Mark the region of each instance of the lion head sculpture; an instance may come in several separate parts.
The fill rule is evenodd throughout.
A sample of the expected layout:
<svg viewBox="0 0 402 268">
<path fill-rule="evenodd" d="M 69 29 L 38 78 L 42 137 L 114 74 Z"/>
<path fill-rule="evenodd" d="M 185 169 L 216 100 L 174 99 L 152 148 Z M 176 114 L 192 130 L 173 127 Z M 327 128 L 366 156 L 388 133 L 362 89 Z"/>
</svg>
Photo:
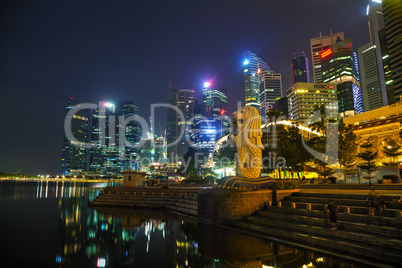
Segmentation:
<svg viewBox="0 0 402 268">
<path fill-rule="evenodd" d="M 231 137 L 233 140 L 237 150 L 238 158 L 236 165 L 236 175 L 240 177 L 252 179 L 260 177 L 262 157 L 262 151 L 263 147 L 261 141 L 262 134 L 261 127 L 261 119 L 258 110 L 251 106 L 245 106 L 232 114 L 232 120 L 234 128 Z"/>
</svg>

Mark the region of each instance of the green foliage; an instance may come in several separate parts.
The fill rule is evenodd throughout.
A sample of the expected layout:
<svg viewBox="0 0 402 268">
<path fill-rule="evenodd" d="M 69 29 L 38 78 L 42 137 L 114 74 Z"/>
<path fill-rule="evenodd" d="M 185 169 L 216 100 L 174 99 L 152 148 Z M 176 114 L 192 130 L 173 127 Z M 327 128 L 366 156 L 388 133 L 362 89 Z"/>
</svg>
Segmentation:
<svg viewBox="0 0 402 268">
<path fill-rule="evenodd" d="M 278 180 L 280 181 L 275 181 L 273 184 L 273 190 L 284 190 L 295 189 L 299 189 L 300 187 L 300 181 L 292 180 Z"/>
<path fill-rule="evenodd" d="M 389 138 L 385 140 L 384 141 L 384 145 L 382 149 L 383 154 L 387 157 L 391 158 L 391 161 L 388 161 L 382 163 L 385 165 L 397 165 L 401 162 L 397 159 L 402 155 L 401 147 L 402 146 L 398 143 L 396 138 Z"/>
<path fill-rule="evenodd" d="M 378 169 L 378 165 L 377 161 L 379 156 L 379 153 L 377 149 L 376 151 L 376 143 L 375 145 L 376 139 L 373 137 L 369 137 L 361 144 L 360 145 L 360 153 L 358 153 L 358 157 L 361 159 L 361 163 L 357 166 L 368 172 L 368 178 L 371 184 L 371 173 L 376 170 Z"/>
<path fill-rule="evenodd" d="M 342 124 L 339 128 L 338 140 L 339 148 L 339 163 L 344 166 L 347 167 L 351 167 L 355 165 L 357 160 L 357 151 L 358 147 L 357 138 L 356 134 L 353 132 L 353 128 L 352 125 L 348 125 Z"/>
<path fill-rule="evenodd" d="M 231 143 L 227 142 L 221 145 L 223 146 L 216 152 L 214 152 L 213 156 L 216 168 L 222 168 L 230 166 L 235 165 L 236 157 L 237 150 L 236 149 Z"/>
</svg>

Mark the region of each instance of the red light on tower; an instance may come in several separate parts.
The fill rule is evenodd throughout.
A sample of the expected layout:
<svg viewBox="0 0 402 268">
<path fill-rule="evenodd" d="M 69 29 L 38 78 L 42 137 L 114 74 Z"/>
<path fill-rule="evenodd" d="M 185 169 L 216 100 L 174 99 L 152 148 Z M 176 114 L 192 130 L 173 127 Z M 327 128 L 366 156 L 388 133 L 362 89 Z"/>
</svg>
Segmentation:
<svg viewBox="0 0 402 268">
<path fill-rule="evenodd" d="M 224 108 L 223 110 L 222 108 L 220 111 L 221 116 L 223 116 L 225 112 Z"/>
<path fill-rule="evenodd" d="M 332 51 L 330 47 L 329 49 L 326 50 L 321 53 L 321 58 L 324 58 L 330 55 L 331 53 L 332 55 Z"/>
</svg>

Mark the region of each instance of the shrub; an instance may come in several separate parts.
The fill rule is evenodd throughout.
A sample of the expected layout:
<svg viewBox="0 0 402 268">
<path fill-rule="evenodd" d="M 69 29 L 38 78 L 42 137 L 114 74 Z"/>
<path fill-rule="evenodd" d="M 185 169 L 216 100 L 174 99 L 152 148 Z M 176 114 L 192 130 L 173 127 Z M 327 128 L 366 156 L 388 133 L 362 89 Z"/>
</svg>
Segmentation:
<svg viewBox="0 0 402 268">
<path fill-rule="evenodd" d="M 282 180 L 278 181 L 275 181 L 273 184 L 273 190 L 284 190 L 295 189 L 299 189 L 300 187 L 300 181 L 292 180 Z"/>
</svg>

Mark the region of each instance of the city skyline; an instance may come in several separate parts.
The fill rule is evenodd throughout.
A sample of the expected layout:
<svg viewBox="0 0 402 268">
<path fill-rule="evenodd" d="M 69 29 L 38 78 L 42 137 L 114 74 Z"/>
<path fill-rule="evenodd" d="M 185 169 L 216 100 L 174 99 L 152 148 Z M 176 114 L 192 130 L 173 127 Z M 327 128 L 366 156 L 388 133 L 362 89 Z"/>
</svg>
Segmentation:
<svg viewBox="0 0 402 268">
<path fill-rule="evenodd" d="M 332 1 L 325 3 L 314 1 L 307 5 L 292 1 L 294 8 L 286 9 L 287 5 L 276 3 L 246 6 L 251 11 L 263 12 L 274 7 L 284 12 L 266 18 L 254 17 L 245 12 L 241 3 L 234 3 L 224 22 L 218 15 L 226 9 L 225 4 L 203 3 L 192 6 L 185 4 L 162 5 L 155 10 L 155 17 L 168 22 L 168 27 L 161 32 L 157 30 L 158 22 L 151 22 L 145 30 L 135 24 L 144 25 L 144 15 L 129 12 L 141 10 L 151 11 L 151 5 L 115 4 L 110 12 L 111 4 L 100 4 L 92 6 L 86 3 L 79 6 L 50 3 L 32 3 L 24 8 L 10 2 L 2 3 L 3 30 L 5 39 L 3 50 L 6 54 L 2 63 L 1 90 L 4 94 L 1 103 L 1 121 L 7 131 L 1 131 L 2 146 L 0 157 L 0 172 L 46 173 L 57 174 L 60 167 L 65 100 L 72 97 L 80 102 L 132 100 L 139 105 L 139 114 L 145 118 L 149 117 L 151 103 L 167 103 L 169 84 L 173 84 L 176 88 L 190 88 L 195 90 L 196 97 L 201 98 L 203 82 L 216 79 L 228 85 L 229 92 L 229 114 L 235 110 L 238 101 L 244 102 L 244 85 L 242 69 L 243 51 L 249 50 L 259 55 L 269 66 L 282 75 L 284 91 L 291 85 L 291 68 L 289 62 L 294 52 L 309 51 L 309 39 L 316 37 L 321 32 L 326 36 L 332 28 L 333 32 L 344 32 L 358 48 L 369 41 L 365 8 L 368 2 Z M 295 30 L 293 16 L 302 12 L 306 16 L 315 12 L 309 10 L 313 5 L 323 9 L 341 13 L 348 19 L 341 20 L 321 14 L 300 24 L 301 29 Z M 156 124 L 166 128 L 166 115 L 162 112 L 156 116 Z M 184 18 L 189 19 L 188 14 L 195 14 L 188 26 L 181 23 Z M 272 24 L 278 25 L 277 30 L 268 31 L 266 26 Z M 327 19 L 320 25 L 314 22 L 321 17 Z M 208 21 L 203 20 L 205 13 L 212 18 Z M 216 29 L 205 31 L 213 25 L 220 25 Z M 167 20 L 175 13 L 179 18 Z M 25 120 L 28 115 L 37 120 Z M 151 37 L 148 30 L 154 30 Z M 129 30 L 137 34 L 133 37 Z M 251 31 L 249 25 L 255 26 Z"/>
</svg>

